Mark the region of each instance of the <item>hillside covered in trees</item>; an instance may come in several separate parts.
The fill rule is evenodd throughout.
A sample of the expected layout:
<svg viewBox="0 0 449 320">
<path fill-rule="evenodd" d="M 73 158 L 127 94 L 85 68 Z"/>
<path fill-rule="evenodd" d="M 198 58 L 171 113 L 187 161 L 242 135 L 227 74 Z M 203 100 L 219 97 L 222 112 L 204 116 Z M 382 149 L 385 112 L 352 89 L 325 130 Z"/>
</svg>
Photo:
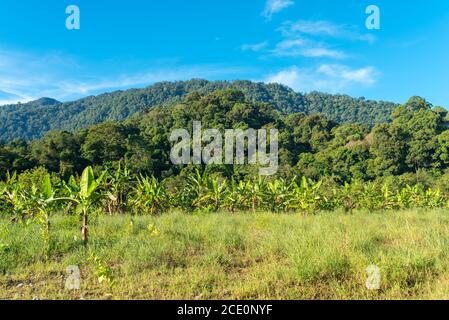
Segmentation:
<svg viewBox="0 0 449 320">
<path fill-rule="evenodd" d="M 334 95 L 315 92 L 306 94 L 298 93 L 282 85 L 258 83 L 247 81 L 235 81 L 231 82 L 223 81 L 212 82 L 204 80 L 192 80 L 181 82 L 162 82 L 143 89 L 132 89 L 124 91 L 120 91 L 84 98 L 76 101 L 64 103 L 47 98 L 23 104 L 0 106 L 0 139 L 7 142 L 19 139 L 29 141 L 43 137 L 50 130 L 63 130 L 71 132 L 107 121 L 122 121 L 137 113 L 144 112 L 157 106 L 174 104 L 181 101 L 188 93 L 197 92 L 205 95 L 217 90 L 238 90 L 244 93 L 248 101 L 256 103 L 270 103 L 276 110 L 286 113 L 302 112 L 306 114 L 322 113 L 329 119 L 342 124 L 346 123 L 363 124 L 372 127 L 378 123 L 388 122 L 390 113 L 398 105 L 387 102 L 366 100 L 362 98 L 357 99 L 344 95 Z"/>
<path fill-rule="evenodd" d="M 443 177 L 449 168 L 449 131 L 447 127 L 447 110 L 433 107 L 422 98 L 414 97 L 393 111 L 390 122 L 376 125 L 372 130 L 368 125 L 352 124 L 339 124 L 319 114 L 308 115 L 301 113 L 286 114 L 278 111 L 269 103 L 254 102 L 245 97 L 244 92 L 233 90 L 220 90 L 206 95 L 191 93 L 178 103 L 149 110 L 138 117 L 133 117 L 121 122 L 108 121 L 72 133 L 65 131 L 51 131 L 42 139 L 28 143 L 19 141 L 0 145 L 0 174 L 4 176 L 7 171 L 22 171 L 38 167 L 43 167 L 64 177 L 79 173 L 89 164 L 99 169 L 107 167 L 112 168 L 123 162 L 134 172 L 183 181 L 183 176 L 192 172 L 194 166 L 175 166 L 171 164 L 169 157 L 171 147 L 169 137 L 172 130 L 180 128 L 192 129 L 192 121 L 201 121 L 204 128 L 255 128 L 277 128 L 280 132 L 280 165 L 277 177 L 306 176 L 313 179 L 329 177 L 341 183 L 354 180 L 370 181 L 391 176 L 399 176 L 406 179 Z M 211 165 L 206 169 L 216 175 L 241 179 L 257 176 L 257 167 L 245 165 Z"/>
</svg>

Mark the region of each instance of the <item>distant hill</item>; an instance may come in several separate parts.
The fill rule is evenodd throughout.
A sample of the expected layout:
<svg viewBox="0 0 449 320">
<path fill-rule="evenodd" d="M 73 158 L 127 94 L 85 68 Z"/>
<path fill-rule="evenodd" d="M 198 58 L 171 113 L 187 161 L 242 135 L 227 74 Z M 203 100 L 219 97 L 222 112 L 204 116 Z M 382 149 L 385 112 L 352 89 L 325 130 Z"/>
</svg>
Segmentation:
<svg viewBox="0 0 449 320">
<path fill-rule="evenodd" d="M 372 126 L 377 123 L 388 122 L 391 111 L 398 105 L 388 102 L 366 100 L 362 98 L 357 99 L 344 95 L 334 95 L 315 92 L 304 94 L 298 93 L 287 87 L 277 84 L 256 83 L 249 81 L 223 81 L 191 80 L 176 82 L 163 82 L 141 89 L 132 89 L 124 91 L 117 91 L 88 97 L 71 102 L 63 103 L 50 98 L 43 98 L 29 103 L 10 105 L 0 107 L 0 140 L 9 141 L 16 139 L 32 140 L 40 138 L 47 132 L 51 130 L 63 130 L 72 131 L 109 120 L 123 120 L 135 114 L 157 106 L 180 101 L 183 97 L 192 92 L 197 92 L 205 94 L 221 89 L 236 89 L 242 91 L 249 100 L 257 102 L 269 102 L 277 109 L 286 113 L 303 112 L 307 114 L 316 113 L 322 113 L 331 119 L 341 123 L 358 123 Z"/>
</svg>

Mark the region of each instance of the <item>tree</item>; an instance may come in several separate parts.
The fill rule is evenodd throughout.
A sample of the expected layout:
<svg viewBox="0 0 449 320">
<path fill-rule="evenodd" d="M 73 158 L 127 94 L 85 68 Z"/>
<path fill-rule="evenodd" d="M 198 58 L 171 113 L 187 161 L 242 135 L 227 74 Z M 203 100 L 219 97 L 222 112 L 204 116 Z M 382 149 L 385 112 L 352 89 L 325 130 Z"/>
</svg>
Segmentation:
<svg viewBox="0 0 449 320">
<path fill-rule="evenodd" d="M 434 163 L 433 166 L 442 170 L 443 170 L 449 167 L 449 130 L 446 130 L 436 137 L 436 145 L 437 145 L 433 159 Z"/>
<path fill-rule="evenodd" d="M 370 171 L 373 176 L 378 176 L 397 175 L 403 173 L 405 170 L 405 161 L 407 154 L 407 150 L 406 135 L 399 126 L 385 124 L 376 126 L 373 131 L 373 142 L 370 148 L 370 152 L 374 158 L 370 162 Z"/>
<path fill-rule="evenodd" d="M 62 131 L 51 131 L 44 138 L 31 144 L 31 156 L 39 165 L 44 167 L 53 172 L 59 173 L 63 177 L 68 177 L 73 174 L 80 173 L 88 162 L 80 156 L 81 152 L 81 142 L 79 138 L 68 132 Z"/>
<path fill-rule="evenodd" d="M 125 125 L 114 122 L 107 122 L 102 124 L 93 126 L 87 130 L 85 140 L 82 146 L 82 155 L 92 164 L 108 164 L 110 165 L 123 159 L 127 151 L 127 145 L 129 136 L 138 133 L 127 127 Z"/>
<path fill-rule="evenodd" d="M 410 169 L 416 171 L 420 169 L 430 168 L 432 165 L 432 157 L 436 148 L 436 142 L 435 137 L 444 129 L 443 124 L 444 113 L 432 111 L 432 105 L 425 100 L 419 97 L 412 97 L 409 101 L 402 106 L 396 109 L 392 114 L 393 124 L 401 128 L 407 135 L 406 139 L 407 143 L 407 148 L 406 163 Z"/>
</svg>

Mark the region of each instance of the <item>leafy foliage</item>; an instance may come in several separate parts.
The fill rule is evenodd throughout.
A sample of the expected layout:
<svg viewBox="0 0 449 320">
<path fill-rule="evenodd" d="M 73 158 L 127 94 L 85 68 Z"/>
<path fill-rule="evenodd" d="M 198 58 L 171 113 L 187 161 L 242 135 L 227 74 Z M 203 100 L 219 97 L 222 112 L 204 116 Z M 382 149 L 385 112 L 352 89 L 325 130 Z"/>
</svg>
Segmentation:
<svg viewBox="0 0 449 320">
<path fill-rule="evenodd" d="M 434 181 L 445 175 L 449 168 L 447 113 L 441 108 L 434 108 L 422 98 L 414 97 L 393 112 L 390 123 L 377 124 L 374 128 L 357 124 L 338 124 L 320 114 L 307 115 L 303 113 L 284 114 L 278 111 L 269 103 L 252 102 L 242 91 L 230 90 L 219 90 L 206 95 L 197 92 L 188 95 L 181 101 L 165 107 L 157 107 L 123 122 L 106 122 L 72 133 L 65 131 L 48 133 L 44 138 L 31 143 L 15 142 L 0 145 L 0 178 L 6 179 L 8 172 L 23 172 L 33 168 L 42 167 L 69 182 L 69 176 L 79 176 L 87 165 L 97 172 L 108 171 L 112 173 L 103 187 L 107 197 L 102 202 L 109 214 L 119 213 L 128 202 L 125 190 L 129 189 L 129 178 L 131 173 L 147 177 L 154 176 L 157 180 L 167 179 L 168 189 L 188 179 L 196 169 L 211 176 L 224 178 L 228 181 L 257 181 L 258 167 L 251 165 L 176 166 L 171 164 L 169 136 L 174 129 L 185 128 L 192 131 L 193 121 L 201 121 L 204 128 L 215 128 L 221 130 L 229 128 L 279 129 L 279 169 L 275 178 L 290 181 L 296 176 L 305 176 L 317 181 L 329 176 L 341 184 L 355 180 L 374 181 L 396 175 L 408 180 L 412 174 L 418 181 L 422 178 Z M 201 204 L 189 203 L 193 207 L 202 207 L 203 202 L 212 207 L 223 207 L 216 200 L 216 195 L 200 199 Z M 151 203 L 151 181 L 146 186 L 134 191 L 145 195 Z M 235 208 L 252 196 L 233 196 Z M 9 206 L 15 207 L 16 196 L 11 189 Z M 247 186 L 235 184 L 235 189 L 248 193 Z M 217 194 L 222 193 L 221 181 L 215 188 Z M 192 186 L 191 192 L 202 192 L 196 189 Z M 252 198 L 256 207 L 259 201 Z M 126 167 L 126 171 L 121 170 L 119 166 Z M 164 209 L 155 207 L 155 212 Z M 187 196 L 183 201 L 190 202 Z"/>
<path fill-rule="evenodd" d="M 342 185 L 332 180 L 326 179 L 314 181 L 305 177 L 288 180 L 280 178 L 278 179 L 230 180 L 197 170 L 175 188 L 170 190 L 167 186 L 167 181 L 161 181 L 153 177 L 129 174 L 125 184 L 119 187 L 124 200 L 120 208 L 114 211 L 101 211 L 111 215 L 128 213 L 144 215 L 161 214 L 167 210 L 176 208 L 187 211 L 207 211 L 216 212 L 221 210 L 238 211 L 250 211 L 295 212 L 312 213 L 323 210 L 333 210 L 341 208 L 348 210 L 357 209 L 384 210 L 418 208 L 437 208 L 449 206 L 449 189 L 443 190 L 436 186 L 430 187 L 420 183 L 411 185 L 398 179 L 373 182 L 356 181 Z M 87 242 L 88 215 L 95 210 L 104 208 L 110 196 L 110 180 L 128 170 L 118 168 L 115 174 L 105 171 L 96 180 L 92 167 L 87 167 L 79 179 L 71 177 L 69 181 L 57 184 L 52 182 L 49 174 L 44 175 L 41 186 L 34 186 L 29 190 L 14 177 L 3 184 L 0 199 L 9 209 L 2 214 L 16 217 L 21 215 L 21 221 L 36 219 L 48 223 L 51 212 L 60 211 L 72 203 L 78 204 L 72 213 L 81 215 L 83 240 Z"/>
</svg>

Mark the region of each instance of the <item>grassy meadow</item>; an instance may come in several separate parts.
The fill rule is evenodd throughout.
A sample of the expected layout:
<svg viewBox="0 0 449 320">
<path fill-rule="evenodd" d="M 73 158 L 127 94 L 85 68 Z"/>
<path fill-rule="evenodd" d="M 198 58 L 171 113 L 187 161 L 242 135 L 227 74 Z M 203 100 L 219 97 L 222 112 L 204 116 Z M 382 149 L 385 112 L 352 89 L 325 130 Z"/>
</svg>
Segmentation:
<svg viewBox="0 0 449 320">
<path fill-rule="evenodd" d="M 449 211 L 444 209 L 422 210 L 377 212 L 359 211 L 348 213 L 341 211 L 319 213 L 314 215 L 267 213 L 200 213 L 192 215 L 176 211 L 157 216 L 91 216 L 89 245 L 85 246 L 79 237 L 79 217 L 58 215 L 51 219 L 50 253 L 44 254 L 39 226 L 32 222 L 21 226 L 6 219 L 0 220 L 0 299 L 420 299 L 449 297 Z M 74 264 L 80 268 L 80 290 L 69 290 L 65 286 L 68 275 L 66 268 Z M 381 278 L 379 290 L 368 290 L 366 284 L 368 276 L 367 269 L 371 264 L 379 267 Z"/>
</svg>

